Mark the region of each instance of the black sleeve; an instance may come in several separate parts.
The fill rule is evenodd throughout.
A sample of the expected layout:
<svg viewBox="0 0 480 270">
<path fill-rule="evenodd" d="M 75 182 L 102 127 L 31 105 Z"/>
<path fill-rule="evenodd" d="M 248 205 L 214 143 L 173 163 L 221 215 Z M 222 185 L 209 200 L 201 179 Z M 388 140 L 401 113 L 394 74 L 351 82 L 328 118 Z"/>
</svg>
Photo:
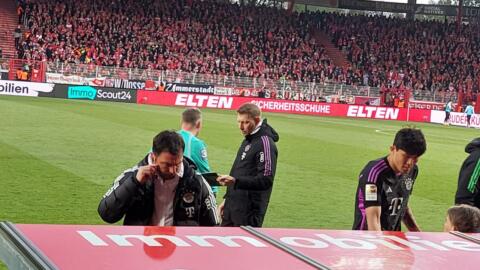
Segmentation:
<svg viewBox="0 0 480 270">
<path fill-rule="evenodd" d="M 216 200 L 211 188 L 207 182 L 202 178 L 204 177 L 199 176 L 201 179 L 202 192 L 200 216 L 200 226 L 214 226 L 219 225 L 220 221 L 217 215 L 216 206 Z"/>
<path fill-rule="evenodd" d="M 141 184 L 136 179 L 136 174 L 138 170 L 138 166 L 136 166 L 128 170 L 124 171 L 121 175 L 117 177 L 112 186 L 105 194 L 101 200 L 98 207 L 98 212 L 100 216 L 105 222 L 114 223 L 120 220 L 125 215 L 135 196 L 141 192 Z"/>
<path fill-rule="evenodd" d="M 235 188 L 237 189 L 256 190 L 260 191 L 269 189 L 273 185 L 273 181 L 276 169 L 277 155 L 278 155 L 276 146 L 272 138 L 265 136 L 261 136 L 261 142 L 259 145 L 255 155 L 256 167 L 252 169 L 256 170 L 254 177 L 250 176 L 242 175 L 236 177 Z"/>
<path fill-rule="evenodd" d="M 480 159 L 477 157 L 469 157 L 464 163 L 461 168 L 459 175 L 457 190 L 455 198 L 455 204 L 465 204 L 474 205 L 475 198 L 478 192 L 478 179 L 480 175 Z"/>
</svg>

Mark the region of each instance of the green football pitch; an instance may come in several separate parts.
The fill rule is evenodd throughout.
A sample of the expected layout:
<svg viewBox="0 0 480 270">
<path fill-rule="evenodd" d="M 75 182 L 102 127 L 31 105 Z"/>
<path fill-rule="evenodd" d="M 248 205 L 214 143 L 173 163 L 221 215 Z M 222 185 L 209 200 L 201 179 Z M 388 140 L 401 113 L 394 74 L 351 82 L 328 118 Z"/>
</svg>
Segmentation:
<svg viewBox="0 0 480 270">
<path fill-rule="evenodd" d="M 97 214 L 97 203 L 113 181 L 123 170 L 132 166 L 142 159 L 151 146 L 151 140 L 161 129 L 178 129 L 182 108 L 129 104 L 54 99 L 0 96 L 0 220 L 6 220 L 16 223 L 83 224 L 104 224 Z M 273 191 L 264 226 L 269 227 L 336 229 L 350 229 L 353 221 L 354 200 L 358 174 L 368 161 L 386 155 L 396 130 L 411 123 L 402 122 L 304 116 L 266 113 L 264 115 L 281 136 L 278 143 L 279 157 Z M 425 133 L 427 140 L 427 152 L 419 162 L 420 173 L 416 183 L 410 205 L 422 230 L 429 231 L 442 231 L 446 210 L 453 202 L 459 168 L 466 156 L 463 148 L 470 140 L 478 135 L 478 130 L 416 123 Z M 204 128 L 199 136 L 208 144 L 209 159 L 212 169 L 222 174 L 228 173 L 242 137 L 236 125 L 235 111 L 208 110 L 204 109 Z"/>
</svg>

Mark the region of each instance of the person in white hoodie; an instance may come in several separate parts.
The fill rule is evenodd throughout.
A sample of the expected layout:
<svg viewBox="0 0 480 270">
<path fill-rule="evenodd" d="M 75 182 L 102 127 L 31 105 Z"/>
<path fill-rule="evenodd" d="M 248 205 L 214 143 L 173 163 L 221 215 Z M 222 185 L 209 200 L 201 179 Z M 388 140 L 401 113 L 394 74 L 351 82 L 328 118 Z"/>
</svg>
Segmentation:
<svg viewBox="0 0 480 270">
<path fill-rule="evenodd" d="M 467 117 L 467 123 L 466 127 L 469 128 L 471 124 L 471 119 L 472 115 L 474 115 L 475 114 L 474 109 L 474 108 L 471 104 L 470 102 L 466 107 L 464 113 L 465 111 L 465 113 Z"/>
</svg>

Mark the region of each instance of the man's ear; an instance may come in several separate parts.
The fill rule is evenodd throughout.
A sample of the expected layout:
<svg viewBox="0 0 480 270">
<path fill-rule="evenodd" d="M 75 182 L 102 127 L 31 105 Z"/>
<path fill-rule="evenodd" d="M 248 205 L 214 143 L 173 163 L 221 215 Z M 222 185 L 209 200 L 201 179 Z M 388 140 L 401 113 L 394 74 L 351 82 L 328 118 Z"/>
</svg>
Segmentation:
<svg viewBox="0 0 480 270">
<path fill-rule="evenodd" d="M 258 125 L 259 124 L 261 120 L 260 116 L 258 116 L 254 117 L 255 126 L 256 125 Z"/>
<path fill-rule="evenodd" d="M 391 145 L 390 148 L 390 152 L 392 152 L 397 149 L 395 145 Z"/>
</svg>

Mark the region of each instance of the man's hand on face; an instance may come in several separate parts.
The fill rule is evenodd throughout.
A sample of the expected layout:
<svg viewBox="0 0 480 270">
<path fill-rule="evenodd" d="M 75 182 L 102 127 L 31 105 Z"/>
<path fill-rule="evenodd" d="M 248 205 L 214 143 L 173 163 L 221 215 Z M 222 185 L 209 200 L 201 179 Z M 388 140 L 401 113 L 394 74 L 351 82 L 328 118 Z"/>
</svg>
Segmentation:
<svg viewBox="0 0 480 270">
<path fill-rule="evenodd" d="M 159 171 L 158 165 L 154 164 L 150 164 L 152 165 L 148 165 L 140 167 L 139 167 L 138 171 L 136 175 L 136 180 L 137 178 L 138 182 L 142 184 L 146 182 L 147 180 L 157 176 L 158 174 L 158 169 Z"/>
<path fill-rule="evenodd" d="M 236 179 L 234 177 L 227 175 L 221 175 L 216 179 L 219 184 L 223 186 L 227 186 L 235 184 Z"/>
</svg>

